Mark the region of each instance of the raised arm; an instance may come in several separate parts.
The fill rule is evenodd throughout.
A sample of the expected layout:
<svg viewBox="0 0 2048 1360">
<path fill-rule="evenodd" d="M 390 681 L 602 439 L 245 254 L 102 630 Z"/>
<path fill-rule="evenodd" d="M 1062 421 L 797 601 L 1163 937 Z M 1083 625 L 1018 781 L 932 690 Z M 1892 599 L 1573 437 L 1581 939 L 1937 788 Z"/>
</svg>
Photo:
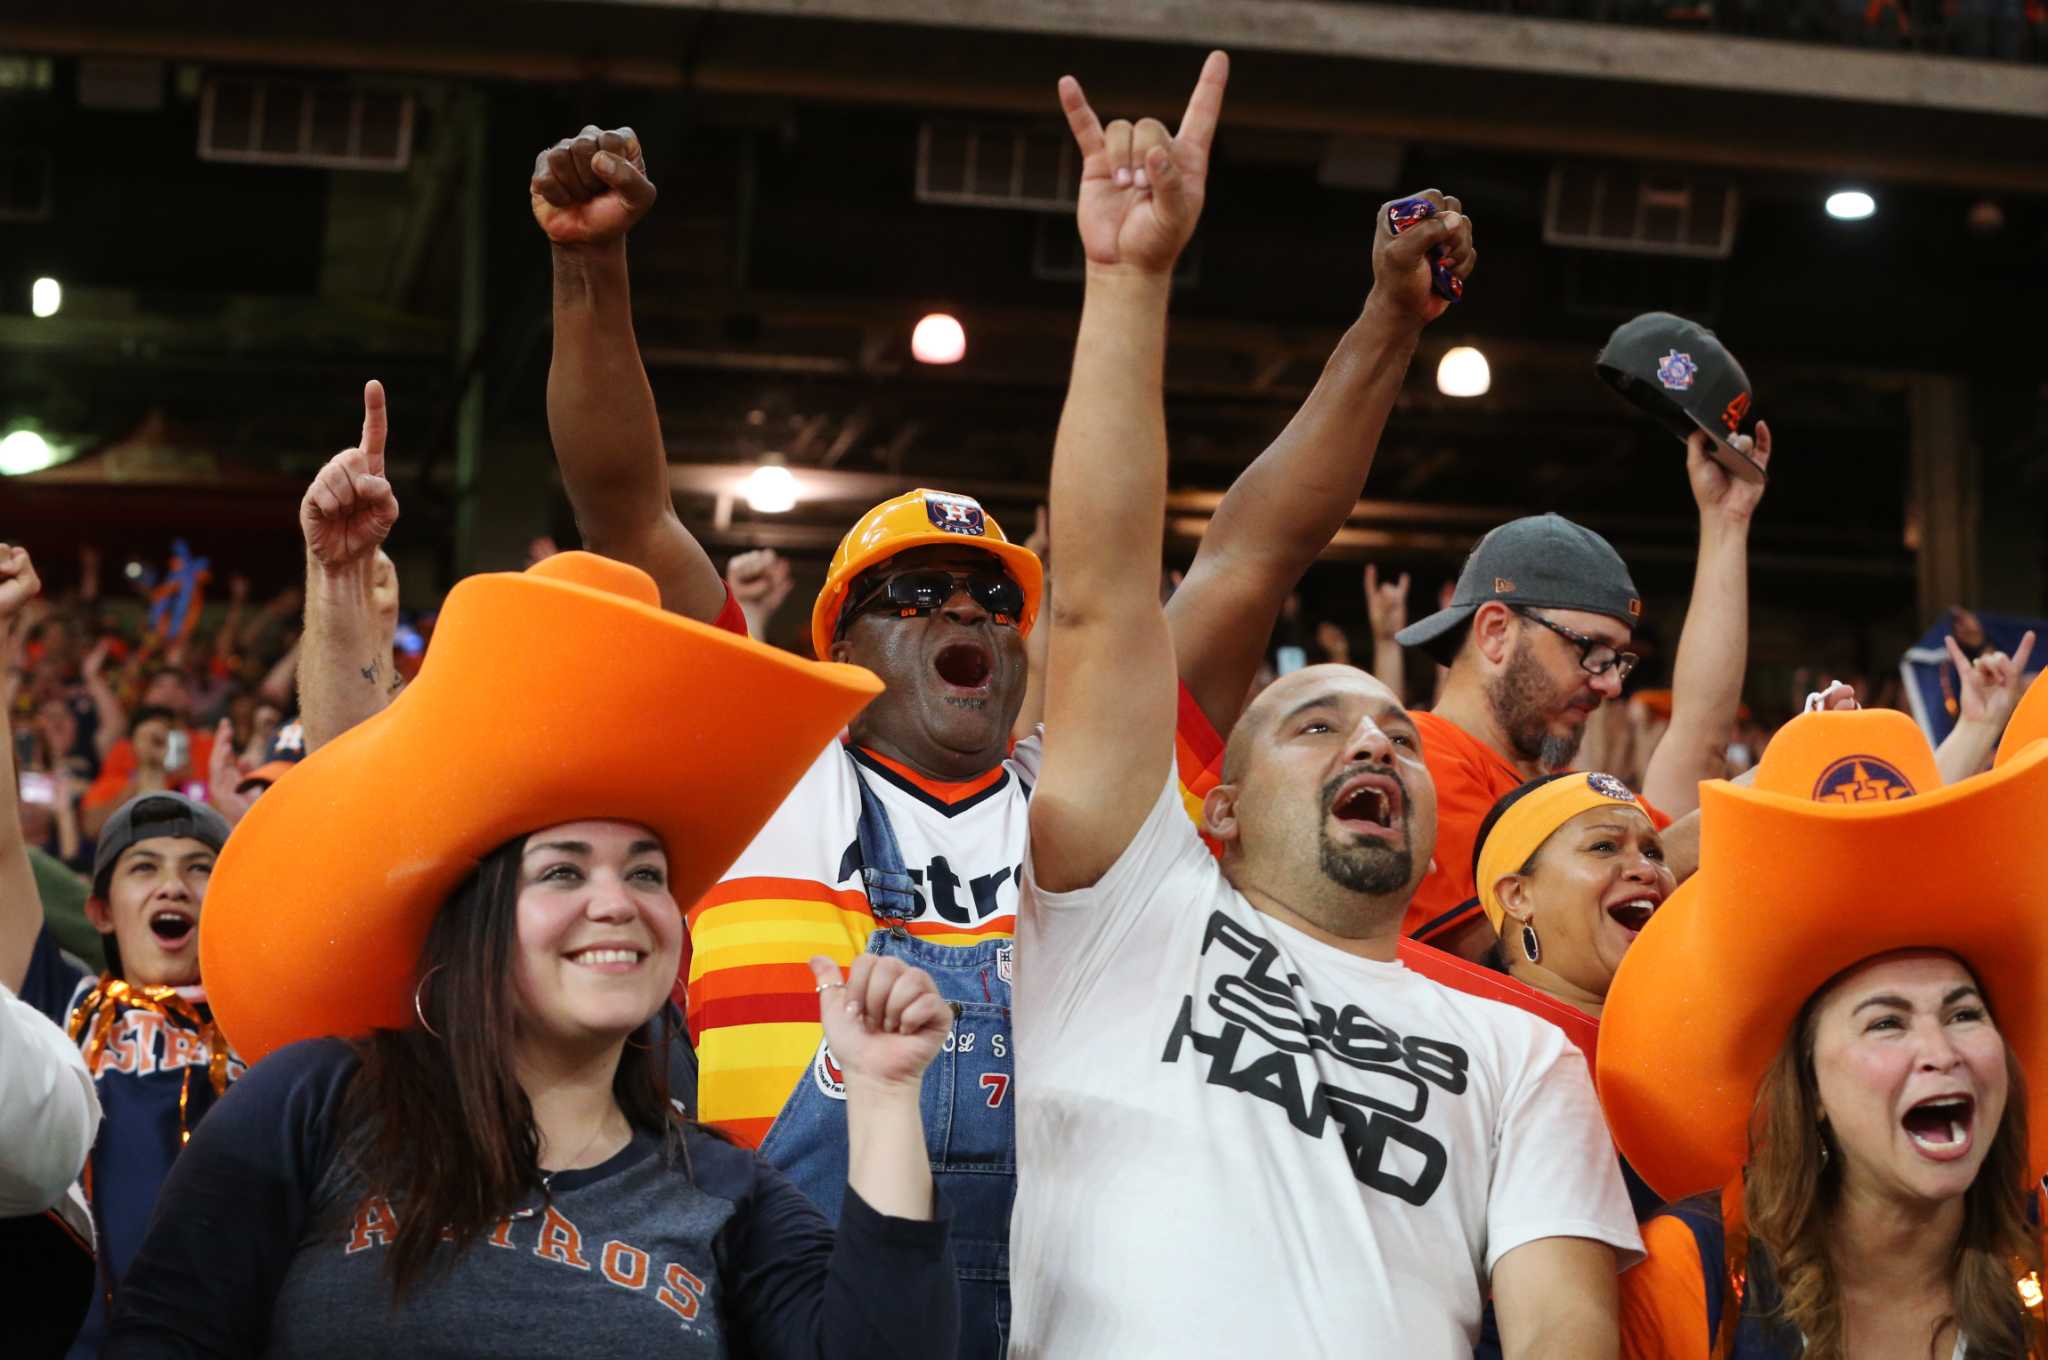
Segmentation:
<svg viewBox="0 0 2048 1360">
<path fill-rule="evenodd" d="M 1376 213 L 1372 252 L 1373 285 L 1361 314 L 1342 338 L 1306 402 L 1268 449 L 1239 476 L 1214 515 L 1194 562 L 1167 608 L 1179 674 L 1218 733 L 1226 736 L 1236 719 L 1283 601 L 1355 507 L 1422 330 L 1450 304 L 1432 291 L 1428 250 L 1445 245 L 1453 273 L 1463 279 L 1476 263 L 1471 224 L 1457 198 L 1426 190 L 1440 212 L 1397 235 L 1390 233 L 1386 204 Z"/>
<path fill-rule="evenodd" d="M 19 992 L 44 918 L 21 825 L 14 741 L 8 730 L 5 751 L 0 753 L 0 982 L 9 992 Z M 39 591 L 40 583 L 27 550 L 0 542 L 0 634 L 11 628 L 17 615 Z"/>
<path fill-rule="evenodd" d="M 640 567 L 654 577 L 666 609 L 702 621 L 716 621 L 725 606 L 725 587 L 714 564 L 675 514 L 658 414 L 638 349 L 632 319 L 625 236 L 656 200 L 637 136 L 630 127 L 607 131 L 591 126 L 539 154 L 529 189 L 533 214 L 552 244 L 553 348 L 547 387 L 549 429 L 564 482 L 586 548 Z"/>
<path fill-rule="evenodd" d="M 1700 541 L 1694 585 L 1674 665 L 1671 719 L 1644 772 L 1643 794 L 1650 803 L 1671 816 L 1681 816 L 1699 806 L 1698 783 L 1725 775 L 1725 748 L 1738 710 L 1746 666 L 1748 614 L 1747 573 L 1749 523 L 1766 487 L 1736 478 L 1709 456 L 1706 435 L 1695 433 L 1687 441 L 1687 470 L 1700 514 Z M 1769 425 L 1759 420 L 1750 452 L 1760 467 L 1768 468 L 1772 448 Z"/>
<path fill-rule="evenodd" d="M 1408 701 L 1405 682 L 1405 656 L 1396 636 L 1407 626 L 1407 598 L 1411 580 L 1408 572 L 1403 572 L 1395 583 L 1383 584 L 1379 581 L 1376 565 L 1369 563 L 1365 569 L 1364 588 L 1374 646 L 1371 670 L 1405 705 Z"/>
<path fill-rule="evenodd" d="M 81 671 L 84 687 L 95 709 L 96 718 L 95 747 L 102 761 L 119 741 L 127 735 L 127 710 L 115 693 L 104 672 L 104 667 L 111 650 L 109 639 L 103 637 L 98 639 L 83 660 Z"/>
<path fill-rule="evenodd" d="M 1958 717 L 1953 729 L 1936 750 L 1936 762 L 1944 783 L 1953 783 L 1987 769 L 2006 725 L 2026 688 L 2026 670 L 2037 638 L 2031 630 L 2024 635 L 2013 657 L 1993 649 L 1971 660 L 1962 651 L 1953 634 L 1944 640 L 1958 676 Z"/>
<path fill-rule="evenodd" d="M 1059 95 L 1084 160 L 1076 216 L 1087 264 L 1084 302 L 1070 383 L 1055 442 L 1049 523 L 1061 555 L 1052 583 L 1044 761 L 1030 813 L 1036 877 L 1042 888 L 1057 892 L 1089 886 L 1111 866 L 1139 830 L 1173 768 L 1174 656 L 1157 586 L 1163 542 L 1167 450 L 1162 388 L 1167 308 L 1173 265 L 1195 228 L 1205 196 L 1209 151 L 1227 82 L 1228 58 L 1218 51 L 1208 57 L 1176 135 L 1153 119 L 1102 126 L 1073 77 L 1062 77 Z"/>
<path fill-rule="evenodd" d="M 397 498 L 383 472 L 388 418 L 381 384 L 372 379 L 364 391 L 364 422 L 359 444 L 332 457 L 308 488 L 300 508 L 300 525 L 307 548 L 305 622 L 299 649 L 300 710 L 308 754 L 378 711 L 388 702 L 391 654 L 374 606 L 375 557 L 400 514 Z"/>
</svg>

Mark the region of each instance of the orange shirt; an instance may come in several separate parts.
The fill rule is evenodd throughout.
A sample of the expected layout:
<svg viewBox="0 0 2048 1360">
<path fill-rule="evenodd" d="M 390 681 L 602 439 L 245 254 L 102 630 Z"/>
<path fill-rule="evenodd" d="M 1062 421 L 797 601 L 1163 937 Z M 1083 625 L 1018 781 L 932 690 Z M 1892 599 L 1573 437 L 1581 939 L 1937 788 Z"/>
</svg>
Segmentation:
<svg viewBox="0 0 2048 1360">
<path fill-rule="evenodd" d="M 108 753 L 98 777 L 82 797 L 81 806 L 89 808 L 118 803 L 137 770 L 137 757 L 132 740 L 123 737 Z M 206 780 L 208 774 L 213 744 L 213 732 L 193 729 L 189 732 L 189 757 L 181 769 L 167 771 L 167 784 L 170 789 L 182 791 L 187 783 Z"/>
<path fill-rule="evenodd" d="M 1459 928 L 1482 913 L 1476 900 L 1473 860 L 1478 829 L 1495 803 L 1528 779 L 1489 746 L 1450 721 L 1430 712 L 1411 713 L 1421 735 L 1423 759 L 1433 779 L 1437 800 L 1437 838 L 1434 853 L 1436 869 L 1424 878 L 1410 903 L 1402 928 L 1404 935 L 1423 940 L 1433 940 Z M 1671 819 L 1644 802 L 1643 807 L 1660 831 Z"/>
<path fill-rule="evenodd" d="M 1647 1258 L 1619 1276 L 1622 1360 L 1708 1360 L 1710 1349 L 1705 1277 L 1695 1234 L 1678 1218 L 1662 1213 L 1641 1224 Z"/>
</svg>

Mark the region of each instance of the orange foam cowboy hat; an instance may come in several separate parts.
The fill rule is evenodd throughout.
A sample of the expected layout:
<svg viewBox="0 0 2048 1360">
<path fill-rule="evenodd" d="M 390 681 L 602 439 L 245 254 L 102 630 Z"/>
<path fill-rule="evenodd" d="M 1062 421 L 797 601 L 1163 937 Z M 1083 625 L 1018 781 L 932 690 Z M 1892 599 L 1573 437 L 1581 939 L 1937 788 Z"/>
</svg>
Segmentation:
<svg viewBox="0 0 2048 1360">
<path fill-rule="evenodd" d="M 2010 718 L 1996 753 L 1995 766 L 2001 766 L 2019 754 L 2022 749 L 2037 741 L 2048 740 L 2048 671 L 2043 671 L 2029 686 Z"/>
<path fill-rule="evenodd" d="M 688 905 L 714 884 L 847 720 L 883 688 L 861 667 L 815 663 L 661 610 L 654 581 L 635 567 L 573 551 L 553 556 L 525 572 L 471 576 L 451 590 L 418 678 L 385 710 L 314 752 L 253 805 L 219 854 L 199 932 L 201 968 L 216 1019 L 237 1053 L 250 1062 L 295 1039 L 409 1025 L 417 960 L 434 914 L 484 855 L 517 836 L 567 820 L 614 819 L 646 825 L 663 839 L 675 900 Z"/>
<path fill-rule="evenodd" d="M 1597 1061 L 1598 1085 L 1611 1131 L 1623 1155 L 1654 1189 L 1671 1201 L 1730 1183 L 1747 1159 L 1748 1127 L 1759 1083 L 1806 1000 L 1838 973 L 1872 956 L 1909 947 L 1950 951 L 1973 970 L 2000 1029 L 2031 1073 L 2048 1059 L 2048 837 L 2048 743 L 2036 745 L 1993 771 L 1943 788 L 1923 735 L 1905 714 L 1884 710 L 1804 714 L 1785 726 L 1767 749 L 1752 789 L 1717 780 L 1701 786 L 1700 869 L 1656 913 L 1622 959 L 1604 1007 Z M 2031 1167 L 2048 1169 L 2048 1080 L 2030 1089 Z"/>
</svg>

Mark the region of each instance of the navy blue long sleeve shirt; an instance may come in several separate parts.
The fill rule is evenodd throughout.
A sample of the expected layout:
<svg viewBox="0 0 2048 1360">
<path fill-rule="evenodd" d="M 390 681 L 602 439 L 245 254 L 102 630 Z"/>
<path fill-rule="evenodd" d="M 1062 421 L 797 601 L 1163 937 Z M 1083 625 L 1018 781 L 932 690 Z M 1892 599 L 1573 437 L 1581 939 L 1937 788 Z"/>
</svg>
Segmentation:
<svg viewBox="0 0 2048 1360">
<path fill-rule="evenodd" d="M 644 1132 L 601 1166 L 554 1174 L 549 1185 L 459 1255 L 437 1252 L 437 1266 L 394 1304 L 382 1257 L 405 1206 L 368 1196 L 351 1159 L 338 1155 L 337 1108 L 359 1065 L 351 1047 L 336 1039 L 290 1045 L 256 1065 L 217 1105 L 170 1172 L 150 1229 L 115 1302 L 109 1360 L 177 1356 L 544 1356 L 649 1352 L 673 1356 L 904 1360 L 956 1354 L 959 1309 L 946 1222 L 885 1218 L 849 1192 L 837 1234 L 805 1196 L 752 1153 L 692 1127 L 686 1161 L 665 1162 L 657 1138 Z"/>
</svg>

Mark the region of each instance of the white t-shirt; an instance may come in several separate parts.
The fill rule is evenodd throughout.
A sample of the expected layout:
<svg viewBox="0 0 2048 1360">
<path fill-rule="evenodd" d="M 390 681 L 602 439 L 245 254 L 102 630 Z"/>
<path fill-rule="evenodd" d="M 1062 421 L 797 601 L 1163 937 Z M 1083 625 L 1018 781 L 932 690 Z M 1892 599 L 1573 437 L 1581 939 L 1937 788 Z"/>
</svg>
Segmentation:
<svg viewBox="0 0 2048 1360">
<path fill-rule="evenodd" d="M 1094 887 L 1060 895 L 1035 889 L 1028 862 L 1016 952 L 1018 1196 L 1011 1226 L 1014 1360 L 1236 1355 L 1258 1360 L 1318 1356 L 1470 1357 L 1494 1264 L 1515 1247 L 1543 1237 L 1587 1237 L 1616 1247 L 1623 1267 L 1641 1258 L 1641 1241 L 1582 1055 L 1555 1026 L 1508 1006 L 1452 991 L 1392 963 L 1356 958 L 1259 912 L 1226 881 L 1168 785 L 1132 844 Z"/>
</svg>

